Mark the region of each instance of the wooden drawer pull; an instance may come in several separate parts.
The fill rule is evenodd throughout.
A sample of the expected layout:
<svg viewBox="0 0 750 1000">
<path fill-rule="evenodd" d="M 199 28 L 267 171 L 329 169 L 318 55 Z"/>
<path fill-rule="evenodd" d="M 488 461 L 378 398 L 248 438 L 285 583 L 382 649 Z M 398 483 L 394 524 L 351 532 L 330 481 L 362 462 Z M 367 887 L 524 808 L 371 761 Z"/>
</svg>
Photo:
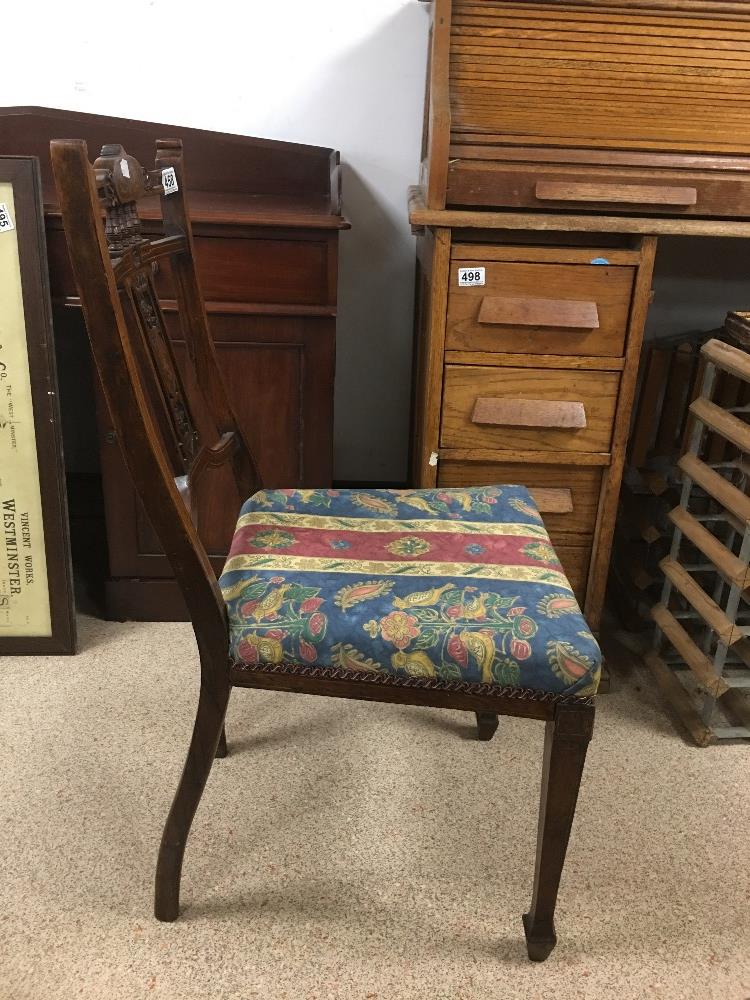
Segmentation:
<svg viewBox="0 0 750 1000">
<path fill-rule="evenodd" d="M 694 206 L 697 202 L 697 189 L 693 187 L 585 183 L 573 182 L 538 181 L 535 188 L 536 199 L 548 201 L 593 202 L 660 205 L 681 207 Z"/>
<path fill-rule="evenodd" d="M 587 424 L 583 402 L 553 400 L 477 397 L 475 403 L 471 419 L 472 423 L 502 426 L 514 426 L 560 428 L 586 428 Z"/>
<path fill-rule="evenodd" d="M 572 490 L 564 488 L 542 488 L 529 487 L 529 491 L 540 513 L 573 513 Z"/>
<path fill-rule="evenodd" d="M 599 329 L 599 317 L 596 303 L 588 301 L 564 300 L 537 298 L 495 297 L 488 296 L 483 298 L 478 315 L 478 322 L 484 324 L 585 329 Z"/>
</svg>

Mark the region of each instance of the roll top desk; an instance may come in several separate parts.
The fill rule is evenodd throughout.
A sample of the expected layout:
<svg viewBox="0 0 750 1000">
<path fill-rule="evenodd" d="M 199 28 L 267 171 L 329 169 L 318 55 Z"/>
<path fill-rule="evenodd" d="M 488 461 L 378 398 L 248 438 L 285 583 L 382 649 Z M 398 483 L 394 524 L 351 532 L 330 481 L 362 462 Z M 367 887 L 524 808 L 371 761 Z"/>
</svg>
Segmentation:
<svg viewBox="0 0 750 1000">
<path fill-rule="evenodd" d="M 750 236 L 750 11 L 745 4 L 688 0 L 579 0 L 575 3 L 538 0 L 433 0 L 421 182 L 410 193 L 410 217 L 418 242 L 418 287 L 411 479 L 418 486 L 457 486 L 520 481 L 531 488 L 568 576 L 594 630 L 599 629 L 658 234 Z"/>
</svg>

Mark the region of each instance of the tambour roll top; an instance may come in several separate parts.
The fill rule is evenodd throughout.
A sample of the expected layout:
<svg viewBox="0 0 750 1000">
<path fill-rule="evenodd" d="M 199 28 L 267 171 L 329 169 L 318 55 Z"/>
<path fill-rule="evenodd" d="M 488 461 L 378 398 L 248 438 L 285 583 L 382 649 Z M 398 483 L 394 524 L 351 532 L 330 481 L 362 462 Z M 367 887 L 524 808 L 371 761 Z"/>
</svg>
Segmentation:
<svg viewBox="0 0 750 1000">
<path fill-rule="evenodd" d="M 746 4 L 685 0 L 681 2 L 526 2 L 522 0 L 435 0 L 430 77 L 430 121 L 425 152 L 429 207 L 460 205 L 658 213 L 663 215 L 750 216 L 750 192 L 746 187 L 750 153 L 750 9 Z"/>
</svg>

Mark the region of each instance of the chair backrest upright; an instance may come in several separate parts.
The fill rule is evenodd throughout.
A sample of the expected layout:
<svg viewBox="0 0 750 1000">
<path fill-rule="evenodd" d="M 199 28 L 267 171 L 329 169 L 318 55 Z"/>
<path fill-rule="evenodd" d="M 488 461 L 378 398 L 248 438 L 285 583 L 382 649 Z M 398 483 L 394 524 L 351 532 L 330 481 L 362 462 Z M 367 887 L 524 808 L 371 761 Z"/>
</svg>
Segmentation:
<svg viewBox="0 0 750 1000">
<path fill-rule="evenodd" d="M 186 205 L 182 147 L 180 140 L 159 140 L 156 145 L 155 170 L 147 171 L 118 144 L 105 145 L 92 168 L 83 140 L 55 140 L 50 148 L 63 223 L 95 363 L 113 426 L 138 495 L 168 557 L 186 601 L 201 649 L 210 642 L 212 651 L 226 653 L 226 615 L 207 552 L 207 544 L 228 546 L 241 502 L 261 486 L 256 465 L 230 405 L 219 368 L 194 263 L 192 233 Z M 185 351 L 180 367 L 159 300 L 155 277 L 171 280 Z M 136 203 L 149 196 L 160 196 L 164 233 L 156 237 L 145 236 Z"/>
</svg>

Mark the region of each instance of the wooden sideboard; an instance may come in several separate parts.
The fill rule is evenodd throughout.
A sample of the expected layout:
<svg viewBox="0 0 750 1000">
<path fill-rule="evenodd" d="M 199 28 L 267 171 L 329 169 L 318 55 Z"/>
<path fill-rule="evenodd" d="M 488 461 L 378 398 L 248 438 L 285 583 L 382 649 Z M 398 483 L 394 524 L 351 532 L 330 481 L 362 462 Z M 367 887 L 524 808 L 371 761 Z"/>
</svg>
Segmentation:
<svg viewBox="0 0 750 1000">
<path fill-rule="evenodd" d="M 105 142 L 119 142 L 145 165 L 153 160 L 155 140 L 176 136 L 183 139 L 197 264 L 213 335 L 235 409 L 254 450 L 264 482 L 281 487 L 323 486 L 331 483 L 338 237 L 348 224 L 341 214 L 339 155 L 334 150 L 166 125 L 38 108 L 0 109 L 0 152 L 37 155 L 41 162 L 57 353 L 63 353 L 83 323 L 66 247 L 49 164 L 49 141 L 53 138 L 84 138 L 92 160 Z M 106 614 L 112 618 L 173 619 L 187 616 L 168 564 L 133 489 L 100 395 L 97 419 L 108 548 L 108 577 L 105 587 Z M 182 348 L 173 299 L 166 279 L 157 277 L 163 309 L 172 322 L 178 351 Z M 212 552 L 214 567 L 220 571 L 226 553 Z M 144 228 L 149 231 L 149 209 L 143 208 Z"/>
<path fill-rule="evenodd" d="M 750 11 L 744 3 L 696 0 L 433 0 L 421 182 L 410 194 L 410 219 L 418 238 L 418 290 L 411 479 L 418 486 L 459 486 L 518 481 L 530 487 L 592 629 L 600 628 L 612 540 L 658 234 L 750 237 L 750 140 Z M 468 286 L 460 280 L 459 269 L 468 268 L 482 282 Z"/>
</svg>

